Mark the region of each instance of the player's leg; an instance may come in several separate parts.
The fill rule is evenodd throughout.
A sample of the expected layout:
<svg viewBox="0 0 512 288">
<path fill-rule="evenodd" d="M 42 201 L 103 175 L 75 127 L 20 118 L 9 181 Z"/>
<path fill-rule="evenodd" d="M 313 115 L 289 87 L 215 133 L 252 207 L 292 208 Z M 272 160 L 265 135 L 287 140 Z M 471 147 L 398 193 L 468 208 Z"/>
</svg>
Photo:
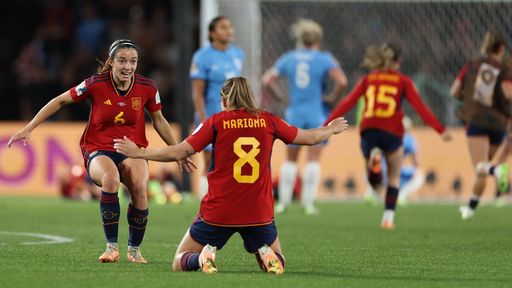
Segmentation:
<svg viewBox="0 0 512 288">
<path fill-rule="evenodd" d="M 277 233 L 277 229 L 274 222 L 266 225 L 246 227 L 239 228 L 239 232 L 243 239 L 244 243 L 244 247 L 248 253 L 254 254 L 258 263 L 258 265 L 262 271 L 271 273 L 280 274 L 284 273 L 285 260 Z"/>
<path fill-rule="evenodd" d="M 468 135 L 468 146 L 473 167 L 476 167 L 477 163 L 482 162 L 488 161 L 489 154 L 490 148 L 489 137 L 481 135 Z M 485 189 L 486 181 L 486 175 L 480 175 L 476 174 L 476 179 L 472 191 L 472 195 L 467 206 L 461 206 L 459 209 L 462 219 L 467 219 L 472 217 L 479 203 L 480 198 L 483 193 Z"/>
<path fill-rule="evenodd" d="M 314 215 L 318 214 L 318 211 L 314 205 L 315 200 L 320 181 L 321 173 L 321 169 L 319 161 L 324 146 L 321 144 L 309 147 L 307 147 L 308 151 L 308 160 L 304 168 L 302 180 L 302 186 L 301 203 L 304 210 L 306 214 L 310 215 Z"/>
<path fill-rule="evenodd" d="M 287 159 L 282 165 L 280 170 L 280 174 L 278 188 L 278 195 L 279 197 L 277 206 L 275 212 L 278 213 L 282 212 L 291 204 L 293 196 L 293 191 L 295 183 L 297 176 L 297 166 L 296 162 L 299 154 L 300 146 L 290 145 L 287 148 Z"/>
<path fill-rule="evenodd" d="M 363 155 L 365 159 L 365 172 L 367 177 L 368 185 L 366 190 L 364 194 L 365 201 L 373 203 L 377 202 L 379 195 L 379 191 L 382 187 L 383 179 L 382 168 L 382 158 L 381 160 L 382 152 L 378 147 L 379 143 L 378 135 L 378 131 L 374 130 L 366 130 L 361 133 L 361 148 Z"/>
<path fill-rule="evenodd" d="M 144 237 L 148 221 L 148 210 L 147 187 L 149 176 L 147 161 L 142 159 L 134 159 L 128 158 L 119 163 L 119 169 L 122 181 L 130 193 L 130 200 L 131 202 L 128 207 L 127 216 L 129 227 L 129 232 L 127 258 L 129 262 L 140 263 L 147 263 L 140 253 L 140 247 Z"/>
<path fill-rule="evenodd" d="M 197 218 L 189 229 L 185 234 L 181 242 L 178 247 L 174 257 L 172 267 L 174 271 L 195 271 L 199 269 L 206 273 L 214 273 L 218 270 L 215 264 L 216 250 L 222 248 L 235 231 L 235 228 L 215 226 L 205 223 L 199 218 Z"/>
<path fill-rule="evenodd" d="M 119 261 L 118 238 L 118 227 L 120 211 L 119 200 L 117 193 L 120 183 L 120 178 L 118 170 L 113 161 L 108 157 L 104 155 L 98 155 L 99 152 L 88 160 L 88 173 L 92 180 L 97 184 L 102 187 L 100 198 L 100 209 L 105 237 L 107 242 L 107 250 L 99 257 L 99 261 L 104 263 L 115 262 Z"/>
<path fill-rule="evenodd" d="M 381 227 L 385 229 L 392 229 L 395 227 L 394 222 L 394 216 L 399 192 L 400 176 L 400 171 L 402 163 L 403 150 L 401 144 L 397 149 L 391 150 L 385 152 L 385 156 L 387 165 L 388 184 L 386 192 L 385 201 L 385 210 L 382 219 L 381 223 Z"/>
</svg>

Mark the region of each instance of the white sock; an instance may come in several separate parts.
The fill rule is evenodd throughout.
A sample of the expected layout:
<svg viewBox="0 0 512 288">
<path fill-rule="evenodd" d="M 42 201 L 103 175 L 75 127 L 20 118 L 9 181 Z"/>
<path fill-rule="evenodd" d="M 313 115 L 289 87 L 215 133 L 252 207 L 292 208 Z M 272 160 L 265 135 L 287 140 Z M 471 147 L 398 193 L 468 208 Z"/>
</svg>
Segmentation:
<svg viewBox="0 0 512 288">
<path fill-rule="evenodd" d="M 387 221 L 393 223 L 394 223 L 394 219 L 395 211 L 393 210 L 385 210 L 383 216 L 382 221 Z"/>
<path fill-rule="evenodd" d="M 290 204 L 292 200 L 293 194 L 293 190 L 296 179 L 297 173 L 297 166 L 294 162 L 290 161 L 286 161 L 281 167 L 280 174 L 278 189 L 279 200 L 279 204 L 286 206 Z"/>
<path fill-rule="evenodd" d="M 407 199 L 409 195 L 415 192 L 421 188 L 425 181 L 425 176 L 423 172 L 419 170 L 416 170 L 413 177 L 407 182 L 403 186 L 400 190 L 399 193 L 399 199 Z"/>
<path fill-rule="evenodd" d="M 304 208 L 311 207 L 315 201 L 316 195 L 320 180 L 321 168 L 319 162 L 315 161 L 310 161 L 305 165 L 303 175 L 302 182 L 302 186 L 301 203 Z"/>
<path fill-rule="evenodd" d="M 200 197 L 201 199 L 207 194 L 208 190 L 208 184 L 207 177 L 205 176 L 201 176 L 200 179 Z"/>
</svg>

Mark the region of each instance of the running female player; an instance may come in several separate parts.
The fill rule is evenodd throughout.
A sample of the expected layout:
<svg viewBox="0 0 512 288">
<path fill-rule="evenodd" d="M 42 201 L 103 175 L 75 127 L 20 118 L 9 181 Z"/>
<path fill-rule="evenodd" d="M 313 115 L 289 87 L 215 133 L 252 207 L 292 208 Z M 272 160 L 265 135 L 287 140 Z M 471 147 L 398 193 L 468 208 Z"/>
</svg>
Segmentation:
<svg viewBox="0 0 512 288">
<path fill-rule="evenodd" d="M 214 261 L 216 249 L 221 249 L 231 236 L 236 232 L 240 233 L 244 241 L 244 247 L 250 253 L 254 253 L 262 270 L 267 272 L 281 274 L 284 270 L 285 262 L 274 220 L 274 211 L 270 163 L 273 143 L 277 138 L 287 143 L 303 145 L 313 145 L 326 140 L 331 136 L 342 132 L 348 127 L 347 122 L 342 118 L 333 119 L 326 127 L 304 130 L 292 126 L 270 113 L 258 110 L 255 105 L 254 97 L 245 78 L 235 77 L 226 81 L 221 90 L 223 111 L 213 115 L 198 127 L 195 132 L 180 144 L 159 149 L 141 149 L 134 143 L 126 138 L 115 140 L 116 151 L 130 157 L 158 161 L 174 161 L 185 158 L 199 152 L 211 143 L 213 147 L 212 170 L 208 175 L 209 191 L 203 199 L 200 208 L 199 214 L 185 234 L 177 249 L 172 266 L 174 271 L 186 271 L 202 269 L 203 272 L 212 273 L 218 271 Z"/>
<path fill-rule="evenodd" d="M 321 51 L 323 36 L 323 31 L 320 25 L 310 20 L 301 20 L 292 26 L 292 33 L 297 41 L 297 49 L 288 52 L 279 58 L 276 63 L 263 77 L 263 87 L 271 93 L 275 93 L 272 85 L 281 77 L 288 78 L 289 101 L 284 118 L 292 125 L 305 129 L 320 127 L 326 118 L 323 100 L 331 101 L 337 98 L 347 84 L 347 78 L 334 57 L 328 52 Z M 321 176 L 319 160 L 323 145 L 308 147 L 308 159 L 303 172 L 301 202 L 306 214 L 317 214 L 318 212 L 314 205 L 315 196 Z M 287 159 L 281 167 L 278 190 L 279 196 L 279 204 L 276 208 L 277 213 L 282 212 L 291 203 L 294 185 L 297 175 L 297 161 L 300 146 L 290 145 L 287 150 Z M 334 82 L 334 88 L 330 95 L 325 96 L 325 80 L 330 77 Z"/>
<path fill-rule="evenodd" d="M 463 67 L 452 86 L 451 93 L 454 97 L 462 102 L 461 107 L 457 110 L 457 114 L 466 125 L 466 132 L 471 159 L 474 168 L 480 162 L 486 162 L 490 160 L 503 142 L 506 132 L 507 120 L 510 115 L 508 99 L 512 100 L 512 73 L 503 63 L 503 59 L 506 52 L 506 45 L 504 39 L 494 31 L 487 31 L 482 48 L 482 56 L 470 61 Z M 467 206 L 461 206 L 459 209 L 462 219 L 467 219 L 473 216 L 486 185 L 486 175 L 478 174 L 473 189 L 473 193 Z"/>
<path fill-rule="evenodd" d="M 93 76 L 51 100 L 37 114 L 24 128 L 10 139 L 8 143 L 9 148 L 14 142 L 21 140 L 25 142 L 29 140 L 31 132 L 45 120 L 58 111 L 62 106 L 76 102 L 81 102 L 87 99 L 91 102 L 91 111 L 89 121 L 80 141 L 80 146 L 88 173 L 94 182 L 102 188 L 100 199 L 100 209 L 107 246 L 106 251 L 99 257 L 99 261 L 105 263 L 119 261 L 118 234 L 118 224 L 120 216 L 119 198 L 117 194 L 121 181 L 131 193 L 131 201 L 127 213 L 129 232 L 127 258 L 129 262 L 148 263 L 140 254 L 140 248 L 146 229 L 148 213 L 147 191 L 148 173 L 148 163 L 140 159 L 130 159 L 116 152 L 112 147 L 114 139 L 127 135 L 141 147 L 146 147 L 148 143 L 145 134 L 145 123 L 144 110 L 148 111 L 156 131 L 167 144 L 175 143 L 168 123 L 161 112 L 160 97 L 154 81 L 135 73 L 139 59 L 137 46 L 130 40 L 120 39 L 111 44 L 107 60 L 98 70 L 98 74 Z M 193 168 L 193 163 L 187 160 L 180 163 L 180 167 L 188 171 Z"/>
<path fill-rule="evenodd" d="M 385 229 L 395 229 L 394 218 L 397 199 L 399 191 L 400 173 L 403 152 L 402 145 L 402 139 L 404 132 L 402 120 L 404 114 L 401 105 L 404 98 L 409 102 L 425 122 L 441 134 L 446 141 L 452 138 L 446 131 L 444 127 L 423 103 L 411 79 L 398 71 L 400 67 L 400 50 L 394 45 L 385 44 L 380 48 L 369 46 L 362 64 L 373 71 L 360 79 L 352 90 L 333 111 L 325 123 L 348 112 L 357 102 L 362 95 L 365 99 L 365 105 L 360 126 L 361 134 L 361 148 L 366 161 L 366 169 L 370 185 L 377 179 L 370 169 L 370 156 L 373 149 L 378 148 L 383 152 L 387 163 L 387 185 L 385 201 L 385 209 L 380 226 Z"/>
<path fill-rule="evenodd" d="M 220 100 L 220 89 L 224 81 L 232 77 L 241 76 L 242 65 L 244 58 L 244 53 L 240 48 L 231 44 L 233 40 L 233 28 L 228 18 L 224 16 L 218 16 L 210 22 L 208 28 L 210 45 L 200 49 L 194 54 L 190 70 L 190 77 L 192 80 L 192 94 L 196 115 L 197 124 L 204 122 L 210 116 L 221 111 Z M 200 192 L 202 198 L 208 190 L 206 176 L 210 167 L 211 151 L 211 147 L 203 150 L 204 168 L 203 175 L 201 178 Z"/>
</svg>

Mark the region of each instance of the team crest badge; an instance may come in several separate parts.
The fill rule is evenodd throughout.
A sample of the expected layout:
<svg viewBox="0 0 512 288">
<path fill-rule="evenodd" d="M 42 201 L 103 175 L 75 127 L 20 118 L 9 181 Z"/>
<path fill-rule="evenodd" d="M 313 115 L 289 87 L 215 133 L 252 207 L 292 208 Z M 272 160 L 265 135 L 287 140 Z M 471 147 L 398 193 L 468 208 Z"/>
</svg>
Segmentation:
<svg viewBox="0 0 512 288">
<path fill-rule="evenodd" d="M 141 97 L 135 97 L 131 99 L 132 103 L 132 109 L 136 110 L 140 110 L 142 105 L 141 104 Z"/>
</svg>

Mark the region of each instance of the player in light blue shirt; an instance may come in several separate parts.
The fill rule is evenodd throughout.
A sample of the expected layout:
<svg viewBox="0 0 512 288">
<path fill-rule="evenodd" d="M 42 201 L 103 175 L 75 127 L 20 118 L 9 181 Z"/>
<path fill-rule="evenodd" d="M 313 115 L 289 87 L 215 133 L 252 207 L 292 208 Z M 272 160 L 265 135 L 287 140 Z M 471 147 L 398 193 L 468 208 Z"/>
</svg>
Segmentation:
<svg viewBox="0 0 512 288">
<path fill-rule="evenodd" d="M 233 77 L 241 75 L 244 53 L 240 48 L 231 44 L 233 40 L 233 28 L 229 19 L 224 16 L 217 16 L 208 25 L 210 45 L 196 51 L 193 57 L 190 72 L 190 76 L 192 83 L 192 91 L 193 101 L 196 113 L 195 117 L 197 124 L 201 123 L 212 115 L 221 111 L 221 98 L 220 91 L 222 83 L 226 80 Z M 204 168 L 203 175 L 201 178 L 201 185 L 200 192 L 203 197 L 207 193 L 207 184 L 206 175 L 210 166 L 211 152 L 211 147 L 203 150 Z"/>
<path fill-rule="evenodd" d="M 320 127 L 326 119 L 323 105 L 325 100 L 334 102 L 347 84 L 347 78 L 336 60 L 329 52 L 321 51 L 323 32 L 322 27 L 312 20 L 300 20 L 292 26 L 292 31 L 297 41 L 297 49 L 288 52 L 279 58 L 276 63 L 263 77 L 263 85 L 266 90 L 275 95 L 274 83 L 281 77 L 288 79 L 288 105 L 285 112 L 285 118 L 290 124 L 303 129 L 308 129 Z M 322 146 L 318 145 L 308 148 L 308 161 L 304 168 L 301 203 L 307 214 L 316 214 L 317 210 L 313 205 L 320 178 L 320 170 L 319 159 Z M 279 203 L 276 209 L 277 213 L 282 212 L 291 202 L 293 188 L 297 174 L 296 162 L 300 147 L 290 145 L 288 149 L 288 158 L 281 168 L 279 184 Z M 327 78 L 334 80 L 334 88 L 330 95 L 326 95 L 325 86 Z"/>
</svg>

